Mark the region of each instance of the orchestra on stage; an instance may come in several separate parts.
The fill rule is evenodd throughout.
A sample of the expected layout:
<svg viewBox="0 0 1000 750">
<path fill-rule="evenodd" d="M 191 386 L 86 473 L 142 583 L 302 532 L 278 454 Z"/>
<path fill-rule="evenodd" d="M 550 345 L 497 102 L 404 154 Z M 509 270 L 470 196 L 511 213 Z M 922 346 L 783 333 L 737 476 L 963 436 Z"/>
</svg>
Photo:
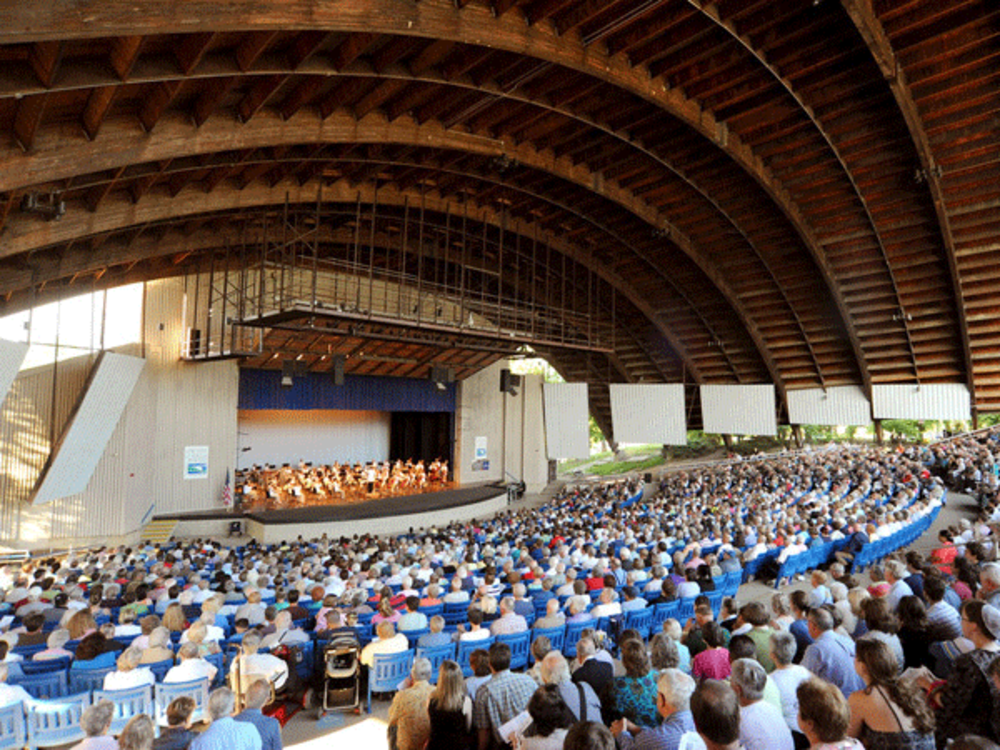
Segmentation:
<svg viewBox="0 0 1000 750">
<path fill-rule="evenodd" d="M 268 464 L 235 471 L 236 496 L 244 509 L 266 510 L 305 506 L 362 502 L 382 497 L 397 496 L 444 490 L 450 487 L 448 461 L 437 458 L 425 467 L 423 460 L 403 460 L 347 464 L 336 463 L 318 466 L 301 460 L 296 467 L 290 464 L 279 466 Z"/>
</svg>

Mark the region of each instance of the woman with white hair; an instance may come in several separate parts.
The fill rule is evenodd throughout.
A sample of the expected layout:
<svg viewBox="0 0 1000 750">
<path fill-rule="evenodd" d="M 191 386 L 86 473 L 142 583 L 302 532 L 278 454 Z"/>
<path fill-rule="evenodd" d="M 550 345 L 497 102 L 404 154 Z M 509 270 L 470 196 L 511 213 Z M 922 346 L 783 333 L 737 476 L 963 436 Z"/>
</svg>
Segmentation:
<svg viewBox="0 0 1000 750">
<path fill-rule="evenodd" d="M 154 629 L 149 636 L 149 644 L 147 648 L 143 649 L 140 664 L 150 664 L 164 661 L 168 659 L 172 661 L 174 656 L 172 649 L 169 647 L 170 639 L 170 633 L 166 627 L 161 626 Z"/>
<path fill-rule="evenodd" d="M 46 641 L 47 649 L 36 653 L 32 658 L 33 661 L 41 661 L 66 657 L 73 658 L 74 654 L 65 648 L 70 639 L 69 631 L 63 628 L 59 628 L 49 633 Z"/>
<path fill-rule="evenodd" d="M 81 714 L 80 726 L 87 737 L 75 746 L 70 750 L 118 750 L 118 743 L 113 737 L 108 735 L 114 715 L 115 709 L 114 704 L 109 700 L 102 700 L 97 703 L 87 707 Z"/>
<path fill-rule="evenodd" d="M 120 654 L 116 662 L 117 670 L 104 676 L 103 690 L 123 690 L 146 685 L 152 686 L 155 682 L 155 676 L 147 666 L 140 666 L 142 653 L 139 649 L 130 647 Z"/>
</svg>

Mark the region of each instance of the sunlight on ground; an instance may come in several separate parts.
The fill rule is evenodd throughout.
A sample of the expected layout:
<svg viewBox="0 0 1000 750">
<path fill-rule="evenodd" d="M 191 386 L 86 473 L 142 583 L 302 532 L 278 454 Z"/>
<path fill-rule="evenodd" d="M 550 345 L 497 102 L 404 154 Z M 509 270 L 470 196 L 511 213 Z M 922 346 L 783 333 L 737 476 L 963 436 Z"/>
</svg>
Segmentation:
<svg viewBox="0 0 1000 750">
<path fill-rule="evenodd" d="M 336 747 L 355 748 L 365 748 L 365 750 L 382 750 L 387 747 L 387 740 L 386 736 L 387 722 L 375 717 L 370 717 L 345 727 L 334 730 L 320 736 L 298 742 L 286 743 L 284 747 L 295 747 L 301 750 L 328 750 L 334 742 Z"/>
</svg>

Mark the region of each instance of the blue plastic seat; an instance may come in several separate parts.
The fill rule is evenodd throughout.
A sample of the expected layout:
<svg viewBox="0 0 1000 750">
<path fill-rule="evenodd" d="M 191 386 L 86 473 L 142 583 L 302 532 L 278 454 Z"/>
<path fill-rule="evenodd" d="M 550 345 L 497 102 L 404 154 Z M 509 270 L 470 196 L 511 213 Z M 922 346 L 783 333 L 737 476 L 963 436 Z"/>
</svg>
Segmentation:
<svg viewBox="0 0 1000 750">
<path fill-rule="evenodd" d="M 167 673 L 174 665 L 174 662 L 171 658 L 142 665 L 147 667 L 152 671 L 157 682 L 162 682 Z"/>
<path fill-rule="evenodd" d="M 0 708 L 0 750 L 20 750 L 27 745 L 27 727 L 23 704 L 19 702 Z"/>
<path fill-rule="evenodd" d="M 543 636 L 548 637 L 551 644 L 551 649 L 562 652 L 565 641 L 566 626 L 559 626 L 550 628 L 536 628 L 531 631 L 531 636 L 532 644 L 536 638 Z M 534 663 L 534 658 L 529 649 L 529 662 Z"/>
<path fill-rule="evenodd" d="M 216 667 L 217 671 L 211 686 L 212 688 L 221 687 L 224 682 L 226 672 L 225 657 L 225 653 L 221 652 L 208 654 L 202 657 L 207 661 Z"/>
<path fill-rule="evenodd" d="M 51 700 L 63 697 L 69 692 L 68 686 L 67 671 L 57 671 L 41 672 L 33 674 L 27 674 L 23 677 L 7 680 L 12 684 L 19 685 L 34 698 L 41 700 Z"/>
<path fill-rule="evenodd" d="M 644 641 L 649 638 L 652 625 L 652 620 L 655 608 L 648 606 L 642 609 L 626 612 L 624 616 L 623 629 L 633 629 L 639 632 Z"/>
<path fill-rule="evenodd" d="M 178 683 L 159 683 L 154 686 L 154 702 L 155 720 L 158 726 L 167 726 L 166 710 L 173 699 L 182 696 L 189 696 L 195 700 L 195 709 L 192 715 L 192 723 L 197 723 L 207 718 L 206 711 L 210 687 L 207 679 Z"/>
<path fill-rule="evenodd" d="M 407 630 L 400 630 L 399 632 L 407 637 L 410 648 L 415 648 L 420 637 L 430 632 L 430 628 L 419 628 L 421 629 Z"/>
<path fill-rule="evenodd" d="M 375 654 L 373 658 L 373 664 L 369 672 L 366 711 L 371 714 L 371 698 L 373 692 L 395 692 L 402 681 L 409 675 L 415 654 L 415 650 L 408 650 L 404 652 L 391 654 Z"/>
<path fill-rule="evenodd" d="M 423 648 L 418 646 L 416 649 L 416 658 L 427 658 L 431 663 L 432 670 L 430 680 L 430 684 L 437 684 L 440 666 L 442 662 L 449 659 L 455 660 L 457 647 L 454 643 L 439 646 L 435 646 Z"/>
<path fill-rule="evenodd" d="M 457 647 L 456 660 L 463 672 L 463 676 L 467 678 L 473 674 L 469 659 L 472 652 L 478 649 L 483 649 L 488 650 L 494 641 L 494 637 L 491 636 L 485 639 L 459 641 Z"/>
<path fill-rule="evenodd" d="M 89 669 L 85 668 L 71 668 L 69 672 L 69 691 L 74 694 L 86 691 L 102 690 L 105 676 L 115 671 L 115 666 L 110 667 Z"/>
<path fill-rule="evenodd" d="M 524 668 L 528 666 L 531 640 L 531 630 L 526 630 L 522 632 L 509 634 L 498 634 L 495 638 L 495 642 L 507 644 L 510 648 L 511 652 L 510 670 L 515 670 Z"/>
<path fill-rule="evenodd" d="M 93 701 L 110 700 L 115 706 L 110 732 L 112 734 L 118 735 L 132 717 L 141 714 L 152 716 L 154 711 L 153 696 L 153 688 L 149 685 L 145 685 L 134 688 L 110 691 L 98 690 L 93 691 Z"/>
<path fill-rule="evenodd" d="M 23 673 L 26 675 L 57 671 L 66 671 L 70 666 L 72 659 L 68 656 L 34 661 L 24 661 L 19 663 Z"/>
<path fill-rule="evenodd" d="M 562 652 L 567 658 L 574 658 L 576 655 L 576 645 L 583 630 L 590 628 L 596 628 L 597 624 L 597 619 L 591 619 L 587 621 L 567 624 Z"/>
<path fill-rule="evenodd" d="M 81 727 L 81 717 L 84 709 L 91 704 L 91 693 L 87 692 L 60 698 L 59 702 L 48 706 L 32 706 L 27 708 L 27 747 L 31 750 L 41 747 L 48 747 L 75 743 L 84 739 L 85 734 Z"/>
</svg>

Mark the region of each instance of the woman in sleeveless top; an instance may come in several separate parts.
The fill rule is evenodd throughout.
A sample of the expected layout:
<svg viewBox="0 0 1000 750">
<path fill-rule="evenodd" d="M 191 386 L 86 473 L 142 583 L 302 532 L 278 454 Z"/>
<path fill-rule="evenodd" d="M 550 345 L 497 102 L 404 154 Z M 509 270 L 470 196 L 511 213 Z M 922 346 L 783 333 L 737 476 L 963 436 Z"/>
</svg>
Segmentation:
<svg viewBox="0 0 1000 750">
<path fill-rule="evenodd" d="M 1000 610 L 979 600 L 970 600 L 963 603 L 961 610 L 963 635 L 974 643 L 975 649 L 956 658 L 947 684 L 942 693 L 937 732 L 939 743 L 943 745 L 946 739 L 969 733 L 983 736 L 995 741 L 997 737 L 992 729 L 993 687 L 987 673 L 988 666 L 1000 655 L 1000 645 L 997 640 L 1000 635 Z"/>
<path fill-rule="evenodd" d="M 866 685 L 866 689 L 854 692 L 849 699 L 851 722 L 848 728 L 848 735 L 860 739 L 866 750 L 935 750 L 934 717 L 919 689 L 906 686 L 899 681 L 897 661 L 890 647 L 882 641 L 862 639 L 856 643 L 855 669 Z"/>
<path fill-rule="evenodd" d="M 472 719 L 472 702 L 467 693 L 461 669 L 457 663 L 451 660 L 446 660 L 441 663 L 437 686 L 428 701 L 428 711 L 430 722 L 430 735 L 426 750 L 466 750 L 472 747 L 471 723 Z"/>
</svg>

